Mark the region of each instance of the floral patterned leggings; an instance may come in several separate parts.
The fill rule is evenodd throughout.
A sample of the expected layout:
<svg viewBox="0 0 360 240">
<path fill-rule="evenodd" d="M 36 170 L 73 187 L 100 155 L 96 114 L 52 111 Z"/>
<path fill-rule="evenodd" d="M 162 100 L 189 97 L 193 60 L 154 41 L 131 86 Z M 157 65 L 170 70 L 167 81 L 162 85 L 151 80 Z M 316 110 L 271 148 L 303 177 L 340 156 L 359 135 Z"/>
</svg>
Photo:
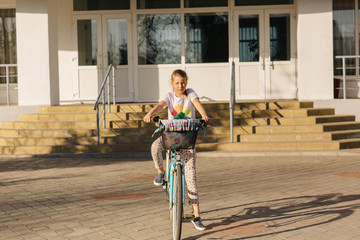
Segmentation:
<svg viewBox="0 0 360 240">
<path fill-rule="evenodd" d="M 199 200 L 198 193 L 196 175 L 196 166 L 195 149 L 182 149 L 180 152 L 181 158 L 185 164 L 185 180 L 187 185 L 189 201 L 190 204 L 199 204 Z M 158 168 L 163 168 L 163 160 L 162 153 L 164 149 L 162 145 L 162 138 L 160 137 L 155 140 L 151 146 L 151 152 L 155 167 L 155 168 L 160 169 Z"/>
</svg>

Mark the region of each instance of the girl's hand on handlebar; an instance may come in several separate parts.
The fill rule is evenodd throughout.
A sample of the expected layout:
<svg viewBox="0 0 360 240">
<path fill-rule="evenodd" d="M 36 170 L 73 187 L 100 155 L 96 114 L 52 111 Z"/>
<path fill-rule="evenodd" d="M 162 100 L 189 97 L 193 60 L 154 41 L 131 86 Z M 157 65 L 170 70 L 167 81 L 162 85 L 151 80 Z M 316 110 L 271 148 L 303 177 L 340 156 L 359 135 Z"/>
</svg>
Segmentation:
<svg viewBox="0 0 360 240">
<path fill-rule="evenodd" d="M 206 123 L 210 123 L 210 118 L 207 116 L 203 117 L 202 116 L 202 120 L 206 121 L 204 122 Z"/>
<path fill-rule="evenodd" d="M 147 115 L 143 118 L 144 122 L 149 123 L 151 122 L 152 116 L 151 115 Z"/>
</svg>

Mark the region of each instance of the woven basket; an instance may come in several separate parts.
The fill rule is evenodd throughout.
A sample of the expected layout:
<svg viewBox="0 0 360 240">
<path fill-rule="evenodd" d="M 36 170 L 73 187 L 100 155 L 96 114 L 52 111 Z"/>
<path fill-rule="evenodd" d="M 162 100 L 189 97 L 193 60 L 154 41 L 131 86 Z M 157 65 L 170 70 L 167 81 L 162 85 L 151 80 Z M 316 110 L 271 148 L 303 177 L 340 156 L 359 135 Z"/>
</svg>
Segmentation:
<svg viewBox="0 0 360 240">
<path fill-rule="evenodd" d="M 198 130 L 193 130 L 189 131 L 162 131 L 162 140 L 164 149 L 168 150 L 189 149 L 193 149 L 195 146 L 197 135 Z"/>
</svg>

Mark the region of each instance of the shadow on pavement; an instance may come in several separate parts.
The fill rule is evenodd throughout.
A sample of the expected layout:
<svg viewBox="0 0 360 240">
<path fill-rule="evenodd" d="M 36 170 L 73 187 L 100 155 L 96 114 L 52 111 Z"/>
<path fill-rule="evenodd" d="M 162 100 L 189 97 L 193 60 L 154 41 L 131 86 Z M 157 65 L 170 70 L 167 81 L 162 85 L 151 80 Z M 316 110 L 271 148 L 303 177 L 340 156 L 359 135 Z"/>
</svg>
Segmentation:
<svg viewBox="0 0 360 240">
<path fill-rule="evenodd" d="M 40 157 L 18 158 L 13 158 L 5 159 L 7 158 L 0 159 L 0 172 L 23 171 L 40 170 L 56 168 L 64 168 L 83 167 L 87 167 L 105 165 L 113 164 L 119 162 L 149 161 L 152 159 L 141 157 L 143 158 L 132 158 L 113 155 L 106 156 L 104 155 L 95 155 L 91 156 L 87 155 L 83 155 L 75 156 L 74 155 L 67 157 Z"/>
<path fill-rule="evenodd" d="M 202 213 L 204 214 L 214 212 L 219 216 L 219 212 L 231 209 L 235 210 L 233 215 L 204 220 L 209 221 L 215 222 L 208 225 L 206 232 L 193 237 L 184 238 L 185 240 L 196 239 L 206 236 L 211 238 L 212 234 L 216 240 L 218 236 L 225 235 L 229 237 L 230 232 L 235 232 L 240 234 L 236 239 L 248 239 L 295 231 L 329 223 L 348 217 L 353 214 L 355 210 L 360 208 L 360 195 L 344 195 L 334 194 L 307 196 L 279 199 L 241 205 L 212 210 Z M 261 224 L 267 228 L 265 232 L 250 235 L 246 235 L 246 231 L 241 235 L 241 229 L 252 224 Z M 233 228 L 239 228 L 237 231 Z"/>
</svg>

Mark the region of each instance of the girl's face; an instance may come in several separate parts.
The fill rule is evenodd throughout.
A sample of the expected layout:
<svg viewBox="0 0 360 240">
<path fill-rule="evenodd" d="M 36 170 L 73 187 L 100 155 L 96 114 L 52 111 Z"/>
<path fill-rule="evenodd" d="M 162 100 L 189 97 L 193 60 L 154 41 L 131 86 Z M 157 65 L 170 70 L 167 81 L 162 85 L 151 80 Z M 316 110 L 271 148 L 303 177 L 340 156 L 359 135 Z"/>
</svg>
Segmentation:
<svg viewBox="0 0 360 240">
<path fill-rule="evenodd" d="M 183 96 L 186 89 L 187 83 L 187 81 L 182 77 L 178 75 L 174 75 L 176 76 L 173 76 L 172 83 L 171 83 L 176 96 L 179 97 Z"/>
</svg>

